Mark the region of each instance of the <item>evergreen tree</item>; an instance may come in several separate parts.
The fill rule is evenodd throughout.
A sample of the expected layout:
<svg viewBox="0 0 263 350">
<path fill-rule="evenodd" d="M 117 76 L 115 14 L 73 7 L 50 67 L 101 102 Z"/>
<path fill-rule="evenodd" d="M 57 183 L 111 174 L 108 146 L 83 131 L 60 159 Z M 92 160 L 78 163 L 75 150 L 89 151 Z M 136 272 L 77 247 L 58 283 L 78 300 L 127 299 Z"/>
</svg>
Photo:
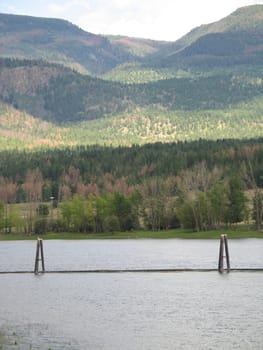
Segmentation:
<svg viewBox="0 0 263 350">
<path fill-rule="evenodd" d="M 227 215 L 227 222 L 231 223 L 235 223 L 242 222 L 245 218 L 245 216 L 247 212 L 247 199 L 245 195 L 242 187 L 242 183 L 239 177 L 235 176 L 237 177 L 232 177 L 229 182 L 228 196 Z"/>
<path fill-rule="evenodd" d="M 256 189 L 258 190 L 254 192 L 253 201 L 253 218 L 255 222 L 257 230 L 260 231 L 262 223 L 263 211 L 263 194 L 261 190 L 260 189 Z"/>
</svg>

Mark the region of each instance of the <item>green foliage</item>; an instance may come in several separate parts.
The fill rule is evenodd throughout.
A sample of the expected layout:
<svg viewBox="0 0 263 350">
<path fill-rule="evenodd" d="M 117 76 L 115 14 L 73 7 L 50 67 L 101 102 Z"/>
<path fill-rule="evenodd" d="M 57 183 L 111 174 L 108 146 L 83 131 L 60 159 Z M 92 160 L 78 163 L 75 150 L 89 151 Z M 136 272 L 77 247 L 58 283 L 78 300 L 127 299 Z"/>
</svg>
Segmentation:
<svg viewBox="0 0 263 350">
<path fill-rule="evenodd" d="M 184 78 L 178 79 L 170 79 L 149 83 L 147 85 L 141 84 L 126 85 L 117 83 L 102 81 L 78 75 L 74 73 L 56 78 L 49 82 L 48 87 L 42 89 L 39 95 L 40 100 L 43 100 L 47 116 L 51 116 L 54 122 L 76 122 L 82 120 L 90 120 L 118 114 L 122 113 L 126 111 L 132 112 L 136 107 L 142 107 L 146 108 L 153 105 L 171 111 L 180 110 L 193 111 L 191 110 L 223 109 L 232 107 L 241 102 L 247 102 L 263 93 L 263 81 L 259 80 L 259 84 L 251 84 L 251 82 L 247 77 L 227 75 L 224 76 L 220 75 L 209 77 L 201 77 L 193 80 Z"/>
<path fill-rule="evenodd" d="M 81 145 L 94 144 L 118 146 L 130 146 L 134 144 L 141 144 L 159 142 L 167 142 L 190 141 L 202 139 L 214 140 L 230 138 L 245 139 L 262 136 L 263 114 L 263 98 L 258 98 L 249 103 L 242 103 L 235 108 L 222 110 L 182 111 L 165 111 L 158 108 L 149 110 L 145 109 L 139 109 L 129 114 L 123 114 L 118 116 L 77 123 L 61 127 L 30 119 L 25 119 L 21 116 L 20 122 L 14 125 L 10 119 L 13 110 L 7 110 L 6 115 L 9 119 L 8 124 L 6 120 L 1 123 L 1 116 L 0 123 L 2 132 L 10 136 L 6 137 L 0 137 L 0 150 L 7 149 L 42 149 L 62 147 L 69 145 Z M 34 126 L 32 129 L 26 128 L 27 122 Z M 48 193 L 46 198 L 51 197 Z"/>
<path fill-rule="evenodd" d="M 97 232 L 110 231 L 108 232 L 121 230 L 123 231 L 132 230 L 134 223 L 133 224 L 132 206 L 129 198 L 120 193 L 115 192 L 114 194 L 106 193 L 100 196 L 92 196 L 85 200 L 75 195 L 72 200 L 63 202 L 60 208 L 61 210 L 62 217 L 68 230 L 82 232 L 87 232 L 92 231 Z"/>
<path fill-rule="evenodd" d="M 263 157 L 262 139 L 242 140 L 229 139 L 216 141 L 200 140 L 192 142 L 162 143 L 149 144 L 141 146 L 135 145 L 131 147 L 113 147 L 93 146 L 37 151 L 39 152 L 29 152 L 5 151 L 1 152 L 0 175 L 17 183 L 16 193 L 21 192 L 21 185 L 26 179 L 27 171 L 38 168 L 43 178 L 42 187 L 47 183 L 51 183 L 52 193 L 58 195 L 59 187 L 62 183 L 62 176 L 65 171 L 68 175 L 70 167 L 78 169 L 84 183 L 89 184 L 95 182 L 99 189 L 103 189 L 105 184 L 105 174 L 111 174 L 113 179 L 113 185 L 118 179 L 125 178 L 126 184 L 131 185 L 142 183 L 144 179 L 150 178 L 154 176 L 165 178 L 178 175 L 180 171 L 190 168 L 201 161 L 205 161 L 210 170 L 215 166 L 222 167 L 225 172 L 234 174 L 239 172 L 241 162 L 247 159 L 247 152 L 250 151 L 258 185 L 262 184 L 260 177 L 262 173 Z M 25 199 L 20 193 L 17 198 Z"/>
<path fill-rule="evenodd" d="M 263 99 L 259 98 L 250 103 L 243 103 L 232 109 L 218 110 L 184 111 L 165 111 L 160 108 L 147 110 L 143 109 L 135 111 L 127 115 L 76 124 L 69 129 L 67 135 L 69 141 L 79 140 L 79 143 L 84 144 L 88 138 L 90 143 L 103 144 L 112 144 L 113 146 L 139 144 L 159 142 L 166 142 L 189 141 L 203 139 L 216 140 L 230 138 L 246 138 L 261 137 L 263 121 L 262 115 L 263 109 Z"/>
<path fill-rule="evenodd" d="M 214 195 L 213 190 L 203 192 L 199 192 L 194 196 L 192 200 L 184 200 L 182 203 L 178 202 L 177 214 L 181 224 L 183 227 L 197 231 L 205 231 L 218 228 L 225 222 L 225 214 L 227 213 L 226 202 L 222 202 L 220 206 L 218 204 L 218 198 L 216 198 L 216 202 L 212 200 Z M 225 196 L 226 191 L 225 188 L 221 188 L 220 197 Z"/>
<path fill-rule="evenodd" d="M 6 231 L 10 234 L 13 229 L 16 231 L 17 231 L 21 230 L 24 224 L 24 221 L 21 215 L 20 211 L 13 207 L 12 207 L 10 208 L 9 208 L 7 217 L 6 226 Z"/>
<path fill-rule="evenodd" d="M 244 194 L 245 187 L 244 183 L 240 184 L 236 174 L 240 174 L 241 165 L 249 159 L 254 173 L 255 185 L 262 188 L 263 156 L 263 139 L 242 140 L 228 139 L 215 141 L 201 140 L 193 142 L 161 143 L 147 144 L 142 146 L 134 145 L 129 147 L 83 146 L 71 148 L 35 151 L 4 151 L 0 153 L 0 199 L 11 202 L 28 200 L 26 194 L 29 190 L 35 202 L 24 204 L 28 208 L 22 213 L 25 220 L 21 220 L 21 214 L 17 211 L 12 212 L 13 205 L 9 204 L 2 212 L 2 232 L 10 232 L 16 230 L 22 231 L 25 225 L 28 232 L 35 232 L 34 228 L 41 230 L 43 222 L 35 223 L 34 215 L 42 200 L 41 196 L 48 200 L 51 193 L 59 203 L 54 220 L 54 228 L 59 231 L 65 230 L 73 232 L 98 233 L 118 227 L 123 231 L 140 227 L 155 230 L 162 230 L 180 225 L 196 230 L 207 230 L 218 228 L 228 223 L 237 223 L 247 219 L 248 208 Z"/>
<path fill-rule="evenodd" d="M 2 201 L 0 201 L 0 231 L 4 232 L 5 234 L 9 234 L 13 231 L 18 232 L 18 231 L 22 231 L 24 223 L 24 221 L 19 210 L 11 205 L 6 204 Z"/>
<path fill-rule="evenodd" d="M 118 66 L 103 76 L 103 79 L 130 84 L 140 84 L 147 83 L 171 78 L 175 78 L 189 77 L 190 74 L 188 72 L 181 70 L 175 71 L 167 69 L 162 69 L 148 68 L 144 66 L 139 63 L 129 63 Z"/>
<path fill-rule="evenodd" d="M 4 211 L 4 202 L 2 201 L 0 201 L 0 230 L 5 226 Z"/>
<path fill-rule="evenodd" d="M 90 228 L 89 215 L 86 204 L 83 199 L 75 195 L 71 201 L 67 201 L 62 203 L 61 208 L 62 217 L 66 225 L 67 229 L 67 230 L 71 231 L 84 232 L 88 232 L 89 228 Z"/>
<path fill-rule="evenodd" d="M 65 68 L 42 61 L 7 59 L 0 59 L 0 80 L 1 84 L 0 95 L 5 101 L 38 117 L 34 118 L 24 112 L 20 112 L 3 103 L 0 104 L 0 149 L 12 149 L 62 147 L 68 145 L 87 144 L 127 145 L 160 142 L 168 142 L 203 139 L 245 138 L 258 137 L 262 135 L 263 116 L 263 69 L 258 66 L 249 66 L 231 69 L 231 71 L 217 70 L 212 74 L 186 75 L 182 78 L 165 79 L 145 84 L 123 84 L 85 76 Z M 162 70 L 157 74 L 171 74 L 178 76 L 176 72 Z"/>
<path fill-rule="evenodd" d="M 37 214 L 40 216 L 48 216 L 49 214 L 49 206 L 46 204 L 40 204 L 37 209 Z"/>
<path fill-rule="evenodd" d="M 134 56 L 138 57 L 138 60 L 143 57 L 147 57 L 159 52 L 160 49 L 167 46 L 167 43 L 162 41 L 158 41 L 146 39 L 129 37 L 118 35 L 107 35 L 107 37 L 110 41 L 110 42 L 116 46 L 120 47 L 126 52 Z"/>
<path fill-rule="evenodd" d="M 262 222 L 263 216 L 263 195 L 262 191 L 258 188 L 256 188 L 255 192 L 254 190 L 253 200 L 252 198 L 253 204 L 253 210 L 252 215 L 254 221 L 255 219 L 255 224 L 258 231 L 261 229 Z"/>
<path fill-rule="evenodd" d="M 34 224 L 34 232 L 37 236 L 38 235 L 46 234 L 46 233 L 48 229 L 48 223 L 46 218 L 39 218 L 41 219 L 37 219 Z"/>
<path fill-rule="evenodd" d="M 207 194 L 209 206 L 210 218 L 210 227 L 214 227 L 215 228 L 220 227 L 220 224 L 225 221 L 227 211 L 228 201 L 226 187 L 223 182 L 215 182 L 210 189 Z"/>
<path fill-rule="evenodd" d="M 229 239 L 263 238 L 263 233 L 254 230 L 249 228 L 245 225 L 240 225 L 242 226 L 228 228 L 224 227 L 220 230 L 215 230 L 200 232 L 193 232 L 190 230 L 180 228 L 175 230 L 168 230 L 154 231 L 138 230 L 131 232 L 98 233 L 92 233 L 87 235 L 86 233 L 58 232 L 48 232 L 45 236 L 45 240 L 60 239 L 66 239 L 70 240 L 75 239 L 122 239 L 141 239 L 145 238 L 158 239 L 169 239 L 173 238 L 182 239 L 219 239 L 221 233 L 223 234 L 227 234 Z M 0 235 L 0 241 L 17 240 L 35 240 L 35 236 L 29 236 L 18 234 L 12 234 L 8 235 Z"/>
<path fill-rule="evenodd" d="M 180 222 L 183 228 L 195 230 L 196 229 L 195 225 L 194 214 L 191 206 L 190 203 L 184 202 L 180 203 L 179 201 L 178 206 L 176 212 Z"/>
<path fill-rule="evenodd" d="M 133 228 L 132 207 L 130 200 L 125 196 L 119 192 L 115 192 L 113 195 L 109 196 L 110 207 L 110 211 L 112 214 L 112 216 L 116 216 L 119 222 L 119 226 L 121 231 L 128 231 L 132 229 Z"/>
<path fill-rule="evenodd" d="M 194 165 L 192 169 L 181 172 L 178 182 L 177 215 L 183 227 L 193 229 L 197 231 L 204 231 L 212 229 L 219 228 L 222 224 L 226 222 L 226 214 L 228 205 L 227 194 L 227 178 L 218 168 L 208 169 L 206 163 L 202 162 Z"/>
<path fill-rule="evenodd" d="M 103 222 L 103 231 L 106 232 L 116 232 L 120 231 L 120 223 L 118 217 L 114 215 L 110 215 L 105 218 Z"/>
<path fill-rule="evenodd" d="M 230 179 L 229 184 L 229 190 L 227 195 L 228 197 L 228 207 L 227 218 L 228 222 L 233 223 L 237 223 L 243 221 L 247 212 L 247 208 L 246 206 L 248 201 L 243 191 L 242 184 L 242 183 L 239 177 L 235 176 Z"/>
<path fill-rule="evenodd" d="M 0 72 L 0 81 L 3 86 L 0 90 L 0 96 L 3 100 L 19 109 L 23 110 L 48 122 L 45 126 L 45 132 L 51 134 L 53 125 L 49 122 L 62 124 L 93 120 L 122 114 L 126 116 L 148 113 L 153 117 L 159 114 L 170 118 L 170 114 L 175 116 L 181 111 L 185 111 L 186 115 L 190 117 L 201 113 L 206 114 L 212 111 L 225 110 L 239 108 L 241 103 L 250 103 L 257 97 L 262 99 L 263 89 L 262 73 L 257 69 L 252 73 L 244 71 L 236 71 L 225 73 L 219 71 L 212 75 L 203 74 L 195 77 L 173 78 L 155 81 L 147 84 L 123 84 L 85 76 L 60 66 L 38 61 L 0 60 L 3 72 L 8 71 L 8 75 Z M 59 135 L 63 142 L 64 129 L 60 127 Z"/>
</svg>

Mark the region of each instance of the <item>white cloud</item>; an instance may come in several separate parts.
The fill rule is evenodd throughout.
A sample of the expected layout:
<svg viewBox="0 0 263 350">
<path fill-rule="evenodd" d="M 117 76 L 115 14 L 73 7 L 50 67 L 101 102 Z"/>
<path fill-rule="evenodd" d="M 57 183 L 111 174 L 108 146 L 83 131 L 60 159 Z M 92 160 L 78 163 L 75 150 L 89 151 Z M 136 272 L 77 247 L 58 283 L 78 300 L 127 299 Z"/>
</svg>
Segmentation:
<svg viewBox="0 0 263 350">
<path fill-rule="evenodd" d="M 254 3 L 256 2 L 252 0 L 222 0 L 218 1 L 204 0 L 195 1 L 193 0 L 184 1 L 172 0 L 114 0 L 110 1 L 98 0 L 93 5 L 91 0 L 86 2 L 91 4 L 88 12 L 82 14 L 78 19 L 78 25 L 88 31 L 101 34 L 121 34 L 125 35 L 149 38 L 171 40 L 175 40 L 197 26 L 218 20 L 234 11 L 236 8 Z"/>
<path fill-rule="evenodd" d="M 64 12 L 64 10 L 63 6 L 62 6 L 58 4 L 52 3 L 53 4 L 49 4 L 48 7 L 49 10 L 51 14 L 60 14 Z"/>
<path fill-rule="evenodd" d="M 47 4 L 47 7 L 49 11 L 52 15 L 63 15 L 65 14 L 70 15 L 71 11 L 79 13 L 81 13 L 82 10 L 83 12 L 83 8 L 84 8 L 88 9 L 89 7 L 86 1 L 80 0 L 73 0 L 69 1 L 63 1 L 65 2 L 54 1 Z"/>
</svg>

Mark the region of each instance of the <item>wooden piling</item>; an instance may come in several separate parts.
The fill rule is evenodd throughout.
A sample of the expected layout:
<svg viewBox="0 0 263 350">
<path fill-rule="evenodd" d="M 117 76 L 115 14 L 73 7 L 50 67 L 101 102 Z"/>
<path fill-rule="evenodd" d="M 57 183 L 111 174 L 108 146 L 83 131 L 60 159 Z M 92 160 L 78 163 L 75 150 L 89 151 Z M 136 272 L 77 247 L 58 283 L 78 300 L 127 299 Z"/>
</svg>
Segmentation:
<svg viewBox="0 0 263 350">
<path fill-rule="evenodd" d="M 46 272 L 45 271 L 44 258 L 43 244 L 43 240 L 39 238 L 37 240 L 36 253 L 35 260 L 35 264 L 34 273 L 37 274 L 39 273 L 39 263 L 41 260 L 42 273 Z"/>
<path fill-rule="evenodd" d="M 218 265 L 218 270 L 220 273 L 224 272 L 224 257 L 226 260 L 226 269 L 228 273 L 230 270 L 230 262 L 229 255 L 228 242 L 227 235 L 223 234 L 220 238 L 219 258 Z"/>
<path fill-rule="evenodd" d="M 226 258 L 227 270 L 229 273 L 230 269 L 230 262 L 229 255 L 228 242 L 227 235 L 225 235 L 225 250 Z"/>
<path fill-rule="evenodd" d="M 219 254 L 218 269 L 219 272 L 222 272 L 223 266 L 223 248 L 224 242 L 223 244 L 224 238 L 223 240 L 223 235 L 221 235 L 220 239 Z"/>
</svg>

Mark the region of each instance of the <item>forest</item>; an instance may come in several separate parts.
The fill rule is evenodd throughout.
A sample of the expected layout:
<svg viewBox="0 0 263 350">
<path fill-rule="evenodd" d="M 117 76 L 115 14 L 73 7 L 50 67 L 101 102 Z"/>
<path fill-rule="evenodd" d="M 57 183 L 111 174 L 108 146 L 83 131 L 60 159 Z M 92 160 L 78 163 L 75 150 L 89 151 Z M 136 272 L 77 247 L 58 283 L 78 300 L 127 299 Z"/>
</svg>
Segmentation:
<svg viewBox="0 0 263 350">
<path fill-rule="evenodd" d="M 263 139 L 210 141 L 200 140 L 193 142 L 164 143 L 147 144 L 142 146 L 134 145 L 130 147 L 82 146 L 71 148 L 36 151 L 2 151 L 0 155 L 0 228 L 2 233 L 19 232 L 28 234 L 52 231 L 63 232 L 67 231 L 91 233 L 125 231 L 139 229 L 158 230 L 182 227 L 197 231 L 204 231 L 245 222 L 251 224 L 256 230 L 261 230 L 263 211 Z"/>
<path fill-rule="evenodd" d="M 62 125 L 82 121 L 86 121 L 113 116 L 124 113 L 133 113 L 137 109 L 148 108 L 171 112 L 178 111 L 194 112 L 202 111 L 211 111 L 235 108 L 241 103 L 248 103 L 262 96 L 263 89 L 262 73 L 259 69 L 251 72 L 247 67 L 248 72 L 241 70 L 230 73 L 216 72 L 211 76 L 207 74 L 201 74 L 194 77 L 180 77 L 142 83 L 125 84 L 115 81 L 105 80 L 81 74 L 68 68 L 40 60 L 32 60 L 0 59 L 0 99 L 18 109 L 44 120 Z"/>
</svg>

